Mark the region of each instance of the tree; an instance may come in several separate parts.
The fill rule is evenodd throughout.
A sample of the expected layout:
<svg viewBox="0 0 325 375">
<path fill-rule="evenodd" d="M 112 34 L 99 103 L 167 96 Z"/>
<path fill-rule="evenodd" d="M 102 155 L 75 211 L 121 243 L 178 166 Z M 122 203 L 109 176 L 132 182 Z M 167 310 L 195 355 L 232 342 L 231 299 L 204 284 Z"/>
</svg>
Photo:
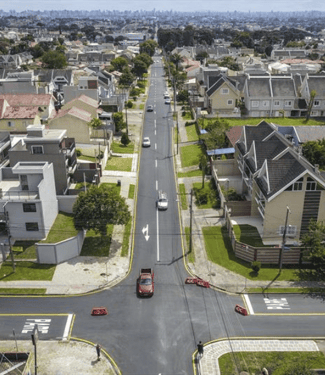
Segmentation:
<svg viewBox="0 0 325 375">
<path fill-rule="evenodd" d="M 325 169 L 325 139 L 320 139 L 316 141 L 309 141 L 303 144 L 302 148 L 303 154 L 303 155 L 312 165 L 318 164 L 320 169 Z"/>
<path fill-rule="evenodd" d="M 324 222 L 318 222 L 312 219 L 310 222 L 307 233 L 302 236 L 302 245 L 308 252 L 308 259 L 317 273 L 317 275 L 321 280 L 325 274 L 325 226 Z"/>
<path fill-rule="evenodd" d="M 128 68 L 125 68 L 119 80 L 119 86 L 126 87 L 130 87 L 135 78 L 134 76 Z"/>
<path fill-rule="evenodd" d="M 306 117 L 306 121 L 307 123 L 309 119 L 311 114 L 314 103 L 314 100 L 317 94 L 318 93 L 314 90 L 312 90 L 310 94 L 310 97 L 307 109 Z"/>
<path fill-rule="evenodd" d="M 118 132 L 126 127 L 126 125 L 123 119 L 123 113 L 121 112 L 116 112 L 113 114 L 113 118 L 115 126 L 115 131 Z"/>
<path fill-rule="evenodd" d="M 176 67 L 176 71 L 178 71 L 179 67 L 179 64 L 183 59 L 181 55 L 177 53 L 170 55 L 170 60 L 174 63 Z"/>
<path fill-rule="evenodd" d="M 113 59 L 110 64 L 112 65 L 113 69 L 119 71 L 123 71 L 124 68 L 128 66 L 128 62 L 126 58 L 122 57 L 118 57 L 114 59 Z"/>
<path fill-rule="evenodd" d="M 200 159 L 200 168 L 202 172 L 202 189 L 204 188 L 205 178 L 205 176 L 207 168 L 207 159 L 206 154 L 205 156 L 202 152 Z"/>
<path fill-rule="evenodd" d="M 104 124 L 102 122 L 99 118 L 92 118 L 92 119 L 89 123 L 88 121 L 88 126 L 93 127 L 91 128 L 96 129 Z"/>
<path fill-rule="evenodd" d="M 134 61 L 134 65 L 132 69 L 132 71 L 135 75 L 139 77 L 143 77 L 143 76 L 147 71 L 147 66 L 145 62 L 139 59 L 135 59 Z"/>
<path fill-rule="evenodd" d="M 86 191 L 80 193 L 73 207 L 74 219 L 74 225 L 77 230 L 92 230 L 103 235 L 107 234 L 107 224 L 122 225 L 127 224 L 131 216 L 124 197 L 120 196 L 116 189 L 104 185 L 100 186 L 92 186 Z"/>
<path fill-rule="evenodd" d="M 155 51 L 155 50 L 158 46 L 158 43 L 155 41 L 151 39 L 150 39 L 140 44 L 140 54 L 142 53 L 146 53 L 150 56 L 152 57 L 154 55 Z"/>
<path fill-rule="evenodd" d="M 131 142 L 129 138 L 127 133 L 123 133 L 121 137 L 121 141 L 122 145 L 126 146 Z"/>
<path fill-rule="evenodd" d="M 208 126 L 204 129 L 208 131 L 207 132 L 203 137 L 206 146 L 208 150 L 210 149 L 221 148 L 225 147 L 227 143 L 226 138 L 226 131 L 229 130 L 230 126 L 228 122 L 222 119 L 218 119 L 212 123 L 208 124 Z"/>
<path fill-rule="evenodd" d="M 42 57 L 41 56 L 41 61 L 50 69 L 62 69 L 66 67 L 67 66 L 67 62 L 66 57 L 62 52 L 50 50 L 50 51 L 44 53 Z"/>
</svg>

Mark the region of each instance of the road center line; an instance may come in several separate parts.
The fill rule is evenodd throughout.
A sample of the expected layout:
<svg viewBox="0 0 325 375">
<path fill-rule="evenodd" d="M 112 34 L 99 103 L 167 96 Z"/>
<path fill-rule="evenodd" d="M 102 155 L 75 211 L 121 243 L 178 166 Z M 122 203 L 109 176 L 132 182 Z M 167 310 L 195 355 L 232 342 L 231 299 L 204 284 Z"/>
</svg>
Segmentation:
<svg viewBox="0 0 325 375">
<path fill-rule="evenodd" d="M 155 142 L 155 149 L 157 149 L 157 144 Z"/>
<path fill-rule="evenodd" d="M 156 180 L 156 190 L 158 190 L 158 180 Z"/>
<path fill-rule="evenodd" d="M 156 169 L 158 165 L 157 160 L 156 158 L 155 163 L 155 164 Z"/>
<path fill-rule="evenodd" d="M 249 294 L 244 294 L 244 298 L 248 309 L 250 315 L 254 315 L 254 311 L 248 295 Z"/>
</svg>

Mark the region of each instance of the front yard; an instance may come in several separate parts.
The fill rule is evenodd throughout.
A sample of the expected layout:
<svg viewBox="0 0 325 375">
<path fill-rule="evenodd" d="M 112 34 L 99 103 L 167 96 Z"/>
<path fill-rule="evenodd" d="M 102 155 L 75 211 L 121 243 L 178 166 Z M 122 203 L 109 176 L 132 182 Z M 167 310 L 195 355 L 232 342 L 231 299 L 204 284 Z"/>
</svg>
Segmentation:
<svg viewBox="0 0 325 375">
<path fill-rule="evenodd" d="M 200 158 L 202 154 L 202 149 L 200 145 L 194 144 L 192 145 L 184 146 L 180 148 L 181 163 L 183 168 L 192 166 L 199 165 L 200 161 Z"/>
<path fill-rule="evenodd" d="M 124 158 L 126 157 L 119 157 L 113 156 L 109 158 L 106 165 L 105 170 L 109 170 L 120 171 L 131 172 L 132 166 L 132 160 L 134 160 L 130 157 Z"/>
</svg>

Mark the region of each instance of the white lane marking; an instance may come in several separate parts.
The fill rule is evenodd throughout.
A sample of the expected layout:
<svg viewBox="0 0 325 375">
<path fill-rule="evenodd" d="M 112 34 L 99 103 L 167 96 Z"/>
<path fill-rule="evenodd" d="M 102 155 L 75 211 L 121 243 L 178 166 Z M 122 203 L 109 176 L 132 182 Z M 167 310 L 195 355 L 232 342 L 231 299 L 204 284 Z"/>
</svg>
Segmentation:
<svg viewBox="0 0 325 375">
<path fill-rule="evenodd" d="M 154 125 L 156 128 L 156 118 L 154 121 Z"/>
<path fill-rule="evenodd" d="M 250 315 L 254 315 L 254 311 L 248 295 L 246 294 L 244 294 L 244 298 Z"/>
<path fill-rule="evenodd" d="M 156 190 L 158 190 L 158 180 L 156 180 Z"/>
<path fill-rule="evenodd" d="M 64 331 L 62 339 L 63 341 L 67 341 L 68 340 L 68 336 L 70 329 L 71 324 L 73 316 L 73 314 L 69 314 L 67 320 Z"/>
<path fill-rule="evenodd" d="M 142 232 L 144 235 L 145 233 L 145 237 L 146 241 L 148 241 L 150 237 L 148 233 L 149 233 L 149 226 L 148 223 L 146 227 L 143 227 Z"/>
<path fill-rule="evenodd" d="M 268 299 L 270 298 L 264 298 L 264 300 L 268 310 L 282 310 L 280 309 L 290 310 L 290 307 L 288 303 L 286 298 L 282 298 L 278 299 L 279 298 L 274 298 Z"/>
<path fill-rule="evenodd" d="M 39 333 L 46 334 L 44 333 L 48 333 L 49 327 L 50 327 L 51 319 L 40 319 L 28 318 L 30 319 L 26 319 L 23 329 L 21 333 L 26 333 L 33 332 L 35 327 L 35 325 L 37 325 Z"/>
<path fill-rule="evenodd" d="M 159 223 L 158 208 L 156 210 L 156 214 L 157 230 L 157 260 L 159 263 Z"/>
<path fill-rule="evenodd" d="M 157 160 L 156 158 L 155 163 L 155 164 L 156 169 L 158 165 Z"/>
<path fill-rule="evenodd" d="M 157 144 L 155 142 L 155 149 L 157 149 Z"/>
<path fill-rule="evenodd" d="M 156 134 L 156 129 L 155 131 L 155 136 Z"/>
</svg>

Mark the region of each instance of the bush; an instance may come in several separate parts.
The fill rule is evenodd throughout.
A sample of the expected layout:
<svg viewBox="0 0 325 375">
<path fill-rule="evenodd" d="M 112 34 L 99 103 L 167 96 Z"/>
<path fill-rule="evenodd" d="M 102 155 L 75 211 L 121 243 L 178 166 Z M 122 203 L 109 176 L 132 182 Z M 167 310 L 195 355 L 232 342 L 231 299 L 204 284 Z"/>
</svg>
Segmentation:
<svg viewBox="0 0 325 375">
<path fill-rule="evenodd" d="M 80 149 L 76 149 L 76 156 L 79 157 L 83 154 L 82 153 Z"/>
<path fill-rule="evenodd" d="M 130 92 L 130 96 L 132 97 L 136 97 L 140 95 L 141 91 L 139 88 L 132 88 Z"/>
<path fill-rule="evenodd" d="M 130 140 L 127 133 L 123 133 L 121 137 L 121 143 L 125 146 L 127 146 L 130 142 Z"/>
<path fill-rule="evenodd" d="M 199 205 L 206 204 L 208 203 L 208 191 L 204 190 L 201 190 L 195 189 L 194 192 L 196 200 Z"/>
<path fill-rule="evenodd" d="M 261 262 L 257 261 L 253 261 L 252 264 L 252 270 L 257 274 L 258 274 L 260 269 L 261 269 Z"/>
<path fill-rule="evenodd" d="M 131 100 L 129 100 L 126 104 L 127 108 L 132 108 L 133 104 Z"/>
</svg>

